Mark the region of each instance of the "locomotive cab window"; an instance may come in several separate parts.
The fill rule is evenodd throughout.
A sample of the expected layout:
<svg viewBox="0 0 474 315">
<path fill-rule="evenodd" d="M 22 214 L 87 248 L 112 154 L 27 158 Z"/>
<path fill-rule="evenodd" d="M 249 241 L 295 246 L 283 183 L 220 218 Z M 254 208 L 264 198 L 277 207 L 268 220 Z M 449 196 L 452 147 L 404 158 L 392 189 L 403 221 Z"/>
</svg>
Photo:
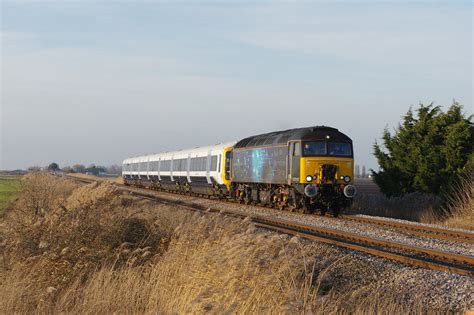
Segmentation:
<svg viewBox="0 0 474 315">
<path fill-rule="evenodd" d="M 289 154 L 290 156 L 294 156 L 296 157 L 301 156 L 301 142 L 290 142 L 289 150 Z"/>
<path fill-rule="evenodd" d="M 301 156 L 301 142 L 295 142 L 294 149 L 294 156 Z"/>
<path fill-rule="evenodd" d="M 303 148 L 303 154 L 306 156 L 316 156 L 327 155 L 327 151 L 326 142 L 318 141 L 320 142 L 308 142 L 304 143 Z"/>
<path fill-rule="evenodd" d="M 348 143 L 329 142 L 328 145 L 328 151 L 329 155 L 334 156 L 348 156 L 348 157 L 352 156 L 352 149 L 350 144 Z"/>
<path fill-rule="evenodd" d="M 317 141 L 313 142 L 307 142 L 303 144 L 303 156 L 333 156 L 348 157 L 352 157 L 352 147 L 350 143 L 336 142 L 332 142 Z M 296 146 L 295 148 L 295 154 L 296 152 Z"/>
</svg>

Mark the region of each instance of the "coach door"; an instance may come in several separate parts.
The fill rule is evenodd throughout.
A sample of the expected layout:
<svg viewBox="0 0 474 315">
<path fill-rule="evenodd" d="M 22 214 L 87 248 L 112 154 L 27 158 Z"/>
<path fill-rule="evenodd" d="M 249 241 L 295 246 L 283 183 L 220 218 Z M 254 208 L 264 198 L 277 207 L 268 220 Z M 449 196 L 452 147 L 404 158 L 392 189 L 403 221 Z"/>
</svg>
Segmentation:
<svg viewBox="0 0 474 315">
<path fill-rule="evenodd" d="M 225 180 L 228 181 L 231 179 L 231 167 L 232 155 L 232 151 L 227 151 L 225 154 Z"/>
</svg>

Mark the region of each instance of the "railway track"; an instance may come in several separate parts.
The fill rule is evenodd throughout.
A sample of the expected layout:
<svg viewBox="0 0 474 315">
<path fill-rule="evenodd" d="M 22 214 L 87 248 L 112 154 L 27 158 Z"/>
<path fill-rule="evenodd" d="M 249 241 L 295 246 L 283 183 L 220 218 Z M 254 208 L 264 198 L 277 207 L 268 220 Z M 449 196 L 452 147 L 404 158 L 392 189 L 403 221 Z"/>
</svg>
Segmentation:
<svg viewBox="0 0 474 315">
<path fill-rule="evenodd" d="M 297 235 L 303 238 L 353 250 L 380 257 L 408 265 L 474 277 L 474 257 L 462 255 L 399 243 L 360 235 L 344 231 L 302 224 L 286 220 L 270 218 L 261 215 L 249 214 L 244 211 L 214 208 L 188 201 L 163 197 L 156 191 L 122 185 L 116 185 L 120 190 L 128 192 L 135 196 L 148 199 L 153 201 L 194 211 L 219 213 L 243 219 L 248 217 L 256 226 L 277 232 L 292 235 Z M 452 237 L 459 240 L 460 236 L 443 234 L 438 231 L 443 229 L 429 228 L 425 231 L 412 229 L 410 224 L 405 224 L 411 227 L 404 227 L 397 225 L 396 229 L 404 229 L 413 233 L 424 233 L 423 236 L 432 235 L 446 237 Z M 84 183 L 91 183 L 95 180 L 84 179 L 68 176 L 68 178 Z M 366 223 L 390 227 L 389 223 L 385 225 L 369 219 Z M 351 220 L 348 216 L 344 216 L 346 220 Z M 466 236 L 461 237 L 464 241 Z M 454 231 L 448 231 L 449 234 Z"/>
<path fill-rule="evenodd" d="M 420 225 L 376 218 L 363 217 L 351 215 L 344 215 L 340 217 L 345 220 L 376 225 L 416 235 L 429 238 L 433 238 L 452 241 L 455 242 L 463 242 L 471 244 L 474 244 L 474 233 L 458 231 L 434 227 Z"/>
</svg>

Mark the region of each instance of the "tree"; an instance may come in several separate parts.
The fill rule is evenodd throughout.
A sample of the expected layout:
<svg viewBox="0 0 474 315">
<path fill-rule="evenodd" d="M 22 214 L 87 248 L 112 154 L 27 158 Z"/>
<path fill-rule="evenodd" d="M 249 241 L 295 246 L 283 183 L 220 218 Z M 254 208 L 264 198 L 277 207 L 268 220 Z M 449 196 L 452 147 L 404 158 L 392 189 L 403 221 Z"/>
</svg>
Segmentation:
<svg viewBox="0 0 474 315">
<path fill-rule="evenodd" d="M 107 173 L 110 174 L 118 175 L 122 173 L 122 167 L 118 165 L 112 165 L 108 167 L 107 168 Z"/>
<path fill-rule="evenodd" d="M 84 173 L 85 171 L 85 166 L 81 164 L 76 164 L 72 166 L 73 171 L 77 173 Z"/>
<path fill-rule="evenodd" d="M 375 181 L 386 196 L 398 196 L 417 191 L 434 194 L 442 197 L 444 192 L 448 191 L 450 187 L 459 176 L 472 171 L 472 144 L 474 140 L 474 126 L 472 122 L 472 116 L 467 117 L 462 111 L 462 106 L 454 101 L 447 112 L 443 112 L 439 106 L 421 104 L 414 114 L 411 108 L 403 118 L 403 122 L 398 127 L 393 135 L 386 128 L 382 136 L 384 148 L 378 144 L 374 143 L 374 154 L 380 166 L 380 172 L 372 172 Z"/>
<path fill-rule="evenodd" d="M 67 166 L 65 167 L 63 167 L 62 170 L 64 173 L 74 173 L 73 169 L 71 167 Z"/>
<path fill-rule="evenodd" d="M 106 171 L 105 167 L 99 166 L 95 166 L 95 164 L 91 164 L 88 168 L 85 169 L 85 173 L 97 176 L 101 174 L 102 173 L 106 173 Z"/>
<path fill-rule="evenodd" d="M 60 169 L 58 164 L 54 162 L 52 163 L 48 166 L 48 170 L 54 172 L 58 171 Z"/>
</svg>

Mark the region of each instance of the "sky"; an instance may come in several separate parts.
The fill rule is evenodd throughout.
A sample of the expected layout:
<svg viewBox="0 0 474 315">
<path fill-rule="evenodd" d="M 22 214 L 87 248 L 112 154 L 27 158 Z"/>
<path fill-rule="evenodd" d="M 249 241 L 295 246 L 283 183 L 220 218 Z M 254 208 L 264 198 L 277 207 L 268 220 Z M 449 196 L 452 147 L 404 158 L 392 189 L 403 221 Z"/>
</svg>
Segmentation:
<svg viewBox="0 0 474 315">
<path fill-rule="evenodd" d="M 445 108 L 455 99 L 464 105 L 466 113 L 473 114 L 473 86 L 473 5 L 471 1 L 160 1 L 0 1 L 1 39 L 0 64 L 0 169 L 13 169 L 47 165 L 53 161 L 62 166 L 78 163 L 103 165 L 118 164 L 127 157 L 238 140 L 251 135 L 292 128 L 319 125 L 333 126 L 353 138 L 356 163 L 377 170 L 377 163 L 372 154 L 374 141 L 379 141 L 385 127 L 394 130 L 409 107 L 433 102 Z"/>
</svg>

